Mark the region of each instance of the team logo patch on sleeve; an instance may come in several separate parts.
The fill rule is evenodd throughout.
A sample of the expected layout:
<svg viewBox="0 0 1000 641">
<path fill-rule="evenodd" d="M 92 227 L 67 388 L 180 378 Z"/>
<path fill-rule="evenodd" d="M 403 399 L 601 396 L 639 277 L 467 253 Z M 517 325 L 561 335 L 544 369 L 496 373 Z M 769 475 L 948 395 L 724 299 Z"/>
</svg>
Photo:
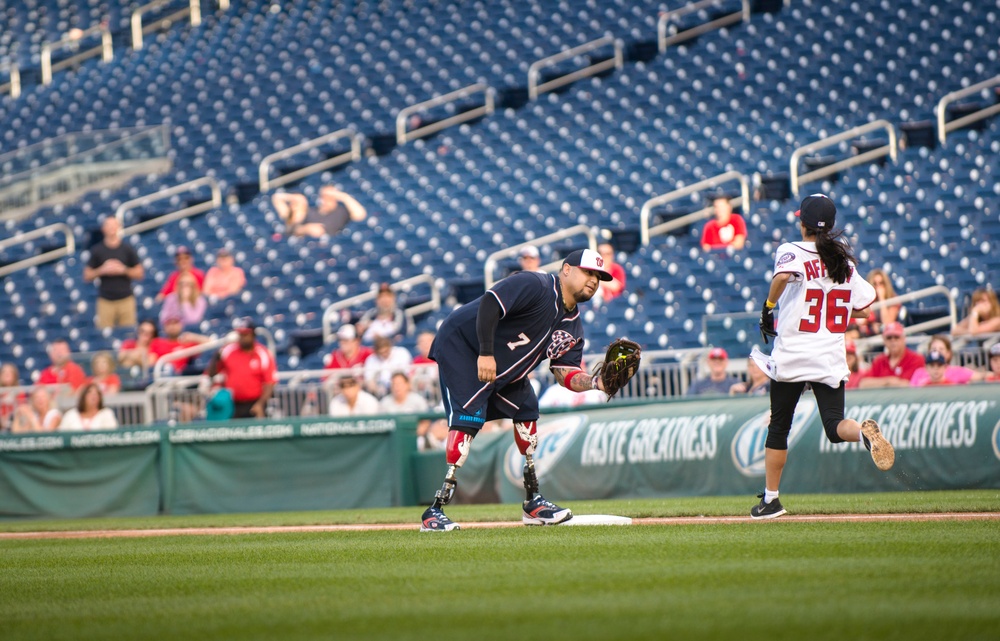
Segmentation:
<svg viewBox="0 0 1000 641">
<path fill-rule="evenodd" d="M 566 354 L 575 346 L 578 341 L 572 334 L 564 330 L 557 330 L 551 334 L 550 344 L 547 349 L 547 357 L 551 360 L 555 360 Z"/>
<path fill-rule="evenodd" d="M 795 254 L 791 252 L 786 252 L 777 259 L 776 263 L 776 267 L 780 267 L 787 264 L 791 262 L 795 259 Z"/>
</svg>

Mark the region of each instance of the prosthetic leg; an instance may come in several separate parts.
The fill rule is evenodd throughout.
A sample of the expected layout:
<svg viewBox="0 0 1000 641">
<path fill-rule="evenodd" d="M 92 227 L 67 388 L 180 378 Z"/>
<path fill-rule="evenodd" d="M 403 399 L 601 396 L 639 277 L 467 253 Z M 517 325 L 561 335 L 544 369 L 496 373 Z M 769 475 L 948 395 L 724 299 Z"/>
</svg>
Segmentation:
<svg viewBox="0 0 1000 641">
<path fill-rule="evenodd" d="M 446 459 L 448 467 L 442 487 L 436 492 L 432 504 L 424 513 L 422 517 L 421 532 L 449 531 L 460 529 L 459 525 L 450 520 L 441 509 L 452 500 L 457 484 L 456 472 L 464 463 L 471 449 L 472 434 L 453 429 L 449 431 L 446 446 Z"/>
<path fill-rule="evenodd" d="M 534 465 L 533 456 L 537 446 L 537 421 L 514 421 L 514 438 L 521 454 L 525 456 L 525 463 L 523 469 L 523 483 L 527 497 L 523 503 L 523 511 L 522 522 L 527 525 L 552 525 L 564 522 L 572 518 L 572 512 L 568 509 L 564 509 L 544 499 L 539 492 L 539 487 Z"/>
</svg>

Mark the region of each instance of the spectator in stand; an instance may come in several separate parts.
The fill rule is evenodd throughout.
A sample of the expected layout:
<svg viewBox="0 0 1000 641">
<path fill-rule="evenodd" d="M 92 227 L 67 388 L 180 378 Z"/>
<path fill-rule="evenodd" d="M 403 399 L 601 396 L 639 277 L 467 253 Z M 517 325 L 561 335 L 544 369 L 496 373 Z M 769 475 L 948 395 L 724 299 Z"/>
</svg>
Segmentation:
<svg viewBox="0 0 1000 641">
<path fill-rule="evenodd" d="M 424 330 L 417 334 L 415 343 L 417 354 L 413 359 L 413 366 L 410 371 L 411 380 L 416 391 L 427 399 L 431 397 L 430 392 L 438 379 L 438 367 L 436 362 L 429 358 L 429 353 L 435 337 L 435 332 L 430 330 Z"/>
<path fill-rule="evenodd" d="M 372 355 L 373 351 L 368 347 L 362 345 L 355 326 L 350 324 L 345 324 L 337 331 L 338 347 L 332 353 L 325 367 L 327 369 L 349 369 L 362 367 L 367 359 Z"/>
<path fill-rule="evenodd" d="M 692 396 L 710 394 L 729 394 L 732 386 L 740 382 L 738 378 L 727 373 L 728 361 L 728 355 L 725 349 L 717 347 L 710 350 L 707 359 L 707 364 L 710 374 L 693 382 L 689 387 L 686 396 Z"/>
<path fill-rule="evenodd" d="M 204 287 L 205 273 L 194 266 L 193 259 L 189 249 L 185 246 L 180 246 L 176 248 L 174 255 L 176 270 L 170 274 L 167 280 L 156 298 L 156 302 L 162 302 L 167 296 L 176 290 L 177 283 L 181 276 L 187 274 L 194 276 L 200 289 Z"/>
<path fill-rule="evenodd" d="M 375 339 L 374 352 L 364 363 L 365 388 L 378 398 L 385 396 L 389 390 L 393 373 L 400 371 L 408 371 L 412 363 L 412 357 L 408 350 L 399 346 L 395 346 L 389 337 L 380 336 Z"/>
<path fill-rule="evenodd" d="M 13 417 L 11 432 L 16 433 L 47 432 L 56 430 L 60 423 L 63 414 L 55 407 L 52 395 L 49 389 L 43 386 L 33 388 L 27 404 L 18 405 Z"/>
<path fill-rule="evenodd" d="M 598 245 L 598 252 L 604 261 L 604 267 L 614 277 L 609 281 L 601 281 L 597 296 L 603 303 L 607 303 L 621 295 L 625 289 L 626 283 L 626 273 L 623 266 L 619 264 L 615 261 L 615 252 L 613 246 L 609 243 L 602 243 Z"/>
<path fill-rule="evenodd" d="M 340 392 L 332 398 L 329 405 L 329 414 L 334 417 L 347 417 L 379 414 L 379 402 L 377 398 L 362 389 L 358 378 L 351 373 L 340 377 L 337 384 Z"/>
<path fill-rule="evenodd" d="M 956 384 L 947 378 L 946 371 L 949 362 L 943 353 L 936 351 L 929 351 L 925 358 L 925 367 L 923 368 L 927 374 L 927 379 L 923 386 L 930 386 L 953 385 Z"/>
<path fill-rule="evenodd" d="M 1000 382 L 1000 342 L 994 344 L 989 348 L 988 355 L 989 372 L 986 373 L 983 380 L 987 382 Z"/>
<path fill-rule="evenodd" d="M 906 387 L 917 370 L 924 366 L 924 358 L 916 352 L 907 348 L 905 341 L 905 331 L 901 323 L 896 322 L 886 325 L 882 334 L 885 352 L 874 359 L 871 367 L 859 384 L 859 388 L 898 387 Z"/>
<path fill-rule="evenodd" d="M 109 352 L 99 352 L 92 357 L 91 362 L 91 376 L 86 382 L 96 384 L 103 395 L 111 395 L 119 393 L 121 389 L 121 382 L 120 378 L 116 372 L 116 364 L 113 354 Z"/>
<path fill-rule="evenodd" d="M 990 333 L 1000 332 L 1000 302 L 995 291 L 987 288 L 980 288 L 973 292 L 967 316 L 952 329 L 952 336 L 973 336 Z"/>
<path fill-rule="evenodd" d="M 519 265 L 521 271 L 545 273 L 541 268 L 541 260 L 539 251 L 537 247 L 533 245 L 526 245 L 519 252 Z"/>
<path fill-rule="evenodd" d="M 310 208 L 306 196 L 298 193 L 275 193 L 272 197 L 273 206 L 286 225 L 286 233 L 298 236 L 320 237 L 325 235 L 334 236 L 344 229 L 349 222 L 360 222 L 366 218 L 367 211 L 355 198 L 333 186 L 324 186 L 319 191 L 318 206 Z"/>
<path fill-rule="evenodd" d="M 188 273 L 180 276 L 177 281 L 176 289 L 164 298 L 160 314 L 161 325 L 168 318 L 180 318 L 183 326 L 187 328 L 195 327 L 203 321 L 207 306 L 207 300 L 202 294 L 197 281 L 192 274 Z"/>
<path fill-rule="evenodd" d="M 435 332 L 430 330 L 424 330 L 417 334 L 415 343 L 417 354 L 413 359 L 413 364 L 437 364 L 428 356 L 435 337 Z"/>
<path fill-rule="evenodd" d="M 67 340 L 62 338 L 58 338 L 51 341 L 47 347 L 47 351 L 51 361 L 51 365 L 42 370 L 37 380 L 38 385 L 68 385 L 75 393 L 85 382 L 87 377 L 82 367 L 71 360 L 71 349 Z"/>
<path fill-rule="evenodd" d="M 172 316 L 165 319 L 163 326 L 163 335 L 153 341 L 150 351 L 159 355 L 150 365 L 154 365 L 160 358 L 177 351 L 206 342 L 211 338 L 196 333 L 184 331 L 183 322 L 179 316 Z M 169 361 L 169 365 L 173 373 L 180 375 L 187 369 L 191 359 L 187 357 Z"/>
<path fill-rule="evenodd" d="M 241 318 L 234 323 L 234 328 L 238 334 L 238 342 L 226 345 L 214 355 L 205 372 L 206 376 L 213 377 L 220 373 L 226 376 L 225 387 L 231 391 L 234 404 L 233 418 L 265 418 L 267 405 L 273 393 L 277 370 L 273 355 L 261 344 L 255 340 L 256 324 L 250 318 Z"/>
<path fill-rule="evenodd" d="M 901 308 L 899 304 L 881 307 L 877 310 L 872 310 L 866 318 L 853 320 L 849 325 L 846 336 L 850 338 L 867 337 L 879 335 L 885 326 L 897 321 Z M 892 298 L 897 295 L 892 285 L 891 280 L 886 272 L 881 269 L 873 269 L 868 275 L 867 280 L 874 288 L 876 292 L 876 303 Z"/>
<path fill-rule="evenodd" d="M 767 375 L 756 363 L 752 358 L 748 358 L 747 367 L 748 380 L 736 383 L 730 387 L 729 394 L 735 396 L 770 396 L 770 379 Z"/>
<path fill-rule="evenodd" d="M 27 395 L 24 391 L 17 389 L 21 384 L 18 367 L 13 363 L 4 363 L 0 368 L 0 432 L 6 432 L 10 431 L 14 413 L 17 407 L 25 403 L 27 399 Z"/>
<path fill-rule="evenodd" d="M 745 244 L 747 236 L 747 230 L 745 222 L 741 215 L 734 213 L 728 195 L 716 195 L 712 201 L 714 212 L 714 218 L 706 223 L 702 233 L 701 244 L 704 251 L 723 249 L 730 246 L 737 250 L 741 250 Z"/>
<path fill-rule="evenodd" d="M 217 251 L 215 265 L 208 270 L 204 283 L 203 294 L 211 299 L 222 299 L 237 295 L 243 290 L 246 284 L 245 270 L 235 265 L 234 258 L 228 249 L 222 248 Z"/>
<path fill-rule="evenodd" d="M 113 410 L 104 406 L 103 396 L 99 386 L 95 383 L 88 383 L 81 388 L 76 407 L 69 410 L 63 415 L 58 427 L 59 431 L 83 431 L 116 429 L 119 425 Z"/>
<path fill-rule="evenodd" d="M 121 224 L 115 216 L 109 216 L 104 219 L 101 228 L 104 238 L 90 249 L 90 257 L 83 271 L 84 280 L 88 282 L 99 280 L 96 308 L 96 327 L 101 328 L 136 325 L 136 302 L 132 288 L 132 282 L 142 280 L 144 276 L 144 269 L 134 248 L 121 239 Z"/>
<path fill-rule="evenodd" d="M 381 413 L 390 414 L 406 414 L 423 413 L 429 411 L 429 405 L 423 397 L 412 391 L 410 378 L 403 372 L 397 372 L 392 374 L 390 386 L 390 393 L 379 401 L 379 409 Z"/>
<path fill-rule="evenodd" d="M 167 353 L 166 343 L 159 337 L 156 323 L 151 320 L 143 320 L 139 325 L 136 332 L 136 338 L 123 340 L 119 350 L 118 361 L 124 368 L 139 367 L 145 370 L 151 367 L 162 354 Z"/>
<path fill-rule="evenodd" d="M 371 345 L 377 337 L 387 337 L 393 340 L 402 335 L 405 327 L 405 316 L 403 311 L 397 304 L 396 294 L 388 283 L 382 283 L 377 294 L 375 307 L 364 314 L 358 324 L 358 329 L 361 333 L 363 342 Z"/>
<path fill-rule="evenodd" d="M 938 334 L 931 339 L 928 345 L 928 352 L 942 354 L 946 364 L 943 370 L 943 376 L 950 384 L 965 384 L 982 380 L 985 374 L 963 366 L 952 365 L 953 357 L 952 342 L 947 334 Z M 932 378 L 925 358 L 925 367 L 915 371 L 910 381 L 910 386 L 919 387 L 931 384 Z"/>
<path fill-rule="evenodd" d="M 861 381 L 868 372 L 868 369 L 861 370 L 861 360 L 858 355 L 856 343 L 850 339 L 845 339 L 846 360 L 850 373 L 845 385 L 845 389 L 855 389 L 859 387 Z"/>
</svg>

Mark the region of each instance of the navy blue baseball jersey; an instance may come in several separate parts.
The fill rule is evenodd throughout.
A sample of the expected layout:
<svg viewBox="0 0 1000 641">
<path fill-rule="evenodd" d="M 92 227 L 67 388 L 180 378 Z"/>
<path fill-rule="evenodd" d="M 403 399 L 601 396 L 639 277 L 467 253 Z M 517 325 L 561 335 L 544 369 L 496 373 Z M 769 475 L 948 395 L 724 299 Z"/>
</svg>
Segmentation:
<svg viewBox="0 0 1000 641">
<path fill-rule="evenodd" d="M 564 308 L 558 279 L 555 275 L 531 272 L 518 272 L 500 281 L 483 295 L 495 297 L 501 308 L 501 317 L 496 329 L 493 354 L 498 369 L 495 383 L 484 383 L 478 380 L 477 360 L 480 352 L 476 326 L 481 297 L 455 310 L 442 324 L 437 333 L 429 355 L 438 365 L 449 424 L 476 428 L 487 420 L 504 417 L 520 420 L 538 419 L 537 399 L 527 382 L 527 375 L 547 357 L 553 367 L 580 368 L 582 361 L 584 337 L 579 304 L 570 312 Z"/>
</svg>

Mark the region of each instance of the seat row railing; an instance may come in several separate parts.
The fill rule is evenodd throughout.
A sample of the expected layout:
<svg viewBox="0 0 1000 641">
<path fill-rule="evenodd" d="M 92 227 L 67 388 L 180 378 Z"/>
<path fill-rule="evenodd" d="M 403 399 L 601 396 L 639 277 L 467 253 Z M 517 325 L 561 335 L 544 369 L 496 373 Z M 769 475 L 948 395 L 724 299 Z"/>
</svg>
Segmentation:
<svg viewBox="0 0 1000 641">
<path fill-rule="evenodd" d="M 111 27 L 105 20 L 87 29 L 73 29 L 60 39 L 44 42 L 41 47 L 40 60 L 41 85 L 52 84 L 54 73 L 64 69 L 72 68 L 89 59 L 100 56 L 104 63 L 114 60 L 113 38 Z M 201 24 L 201 0 L 189 0 L 188 5 L 165 16 L 157 16 L 151 21 L 149 15 L 171 4 L 175 0 L 155 0 L 133 10 L 130 19 L 132 49 L 136 51 L 143 49 L 143 35 L 169 28 L 176 22 L 188 16 L 192 27 Z M 14 100 L 20 97 L 22 90 L 20 67 L 17 63 L 10 63 L 8 82 L 0 84 L 0 94 L 9 93 Z M 99 44 L 80 51 L 81 43 L 95 38 L 99 37 Z M 53 54 L 65 51 L 71 52 L 66 58 L 53 63 Z M 229 10 L 229 0 L 217 0 L 216 4 L 221 11 Z"/>
<path fill-rule="evenodd" d="M 557 242 L 578 236 L 584 236 L 589 249 L 597 251 L 597 234 L 593 228 L 585 224 L 581 224 L 493 252 L 487 256 L 484 266 L 484 280 L 485 288 L 489 289 L 497 280 L 496 271 L 500 261 L 517 256 L 524 247 L 531 246 L 539 248 Z M 544 271 L 558 271 L 561 265 L 561 259 L 541 266 Z"/>
<path fill-rule="evenodd" d="M 408 333 L 412 333 L 415 326 L 415 318 L 420 315 L 439 310 L 442 304 L 440 289 L 434 277 L 429 274 L 421 274 L 391 283 L 390 288 L 395 292 L 409 293 L 421 285 L 428 285 L 430 292 L 430 299 L 413 305 L 403 307 L 403 312 L 406 319 L 406 329 Z M 342 299 L 331 304 L 324 311 L 322 317 L 322 335 L 324 344 L 332 342 L 340 323 L 344 320 L 341 313 L 374 300 L 378 295 L 378 287 L 373 285 L 371 291 Z"/>
<path fill-rule="evenodd" d="M 944 146 L 948 133 L 984 119 L 1000 112 L 1000 101 L 991 106 L 986 107 L 952 120 L 947 120 L 947 106 L 969 96 L 977 94 L 986 89 L 1000 85 L 1000 74 L 991 78 L 975 84 L 963 89 L 951 92 L 942 97 L 936 107 L 937 126 L 939 142 Z"/>
</svg>

